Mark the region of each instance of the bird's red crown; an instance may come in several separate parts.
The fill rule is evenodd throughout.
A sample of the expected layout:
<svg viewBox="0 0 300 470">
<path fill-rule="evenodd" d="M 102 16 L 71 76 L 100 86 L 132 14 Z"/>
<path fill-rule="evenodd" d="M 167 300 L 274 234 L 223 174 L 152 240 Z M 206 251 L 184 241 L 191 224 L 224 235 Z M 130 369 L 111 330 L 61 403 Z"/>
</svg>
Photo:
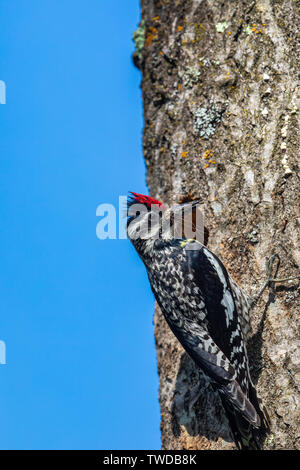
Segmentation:
<svg viewBox="0 0 300 470">
<path fill-rule="evenodd" d="M 137 203 L 146 205 L 147 207 L 151 207 L 151 205 L 155 205 L 159 206 L 159 207 L 163 205 L 162 202 L 159 201 L 149 196 L 148 196 L 133 192 L 130 192 L 133 201 Z"/>
</svg>

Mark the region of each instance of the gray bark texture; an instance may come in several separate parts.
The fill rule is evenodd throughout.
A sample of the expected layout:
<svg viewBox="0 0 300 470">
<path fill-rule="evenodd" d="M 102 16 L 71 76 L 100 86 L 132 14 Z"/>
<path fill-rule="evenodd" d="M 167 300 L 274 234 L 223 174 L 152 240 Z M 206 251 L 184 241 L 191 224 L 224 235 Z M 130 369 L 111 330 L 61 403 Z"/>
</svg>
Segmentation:
<svg viewBox="0 0 300 470">
<path fill-rule="evenodd" d="M 276 252 L 282 258 L 278 276 L 282 278 L 298 275 L 300 263 L 299 240 L 299 156 L 300 52 L 299 48 L 300 0 L 142 0 L 142 21 L 136 36 L 139 40 L 134 57 L 135 64 L 141 69 L 145 124 L 143 136 L 144 155 L 147 169 L 147 183 L 152 196 L 167 203 L 178 203 L 185 197 L 201 197 L 205 210 L 205 224 L 209 230 L 208 247 L 220 257 L 235 280 L 250 294 L 255 293 L 265 276 L 265 258 Z M 260 395 L 270 414 L 273 429 L 264 441 L 264 449 L 295 449 L 300 447 L 299 410 L 300 361 L 299 356 L 299 312 L 300 300 L 299 281 L 276 284 L 276 299 L 266 291 L 252 313 L 253 332 L 248 345 L 251 374 Z M 170 331 L 160 311 L 157 307 L 154 318 L 160 390 L 162 449 L 235 449 L 219 397 Z"/>
</svg>

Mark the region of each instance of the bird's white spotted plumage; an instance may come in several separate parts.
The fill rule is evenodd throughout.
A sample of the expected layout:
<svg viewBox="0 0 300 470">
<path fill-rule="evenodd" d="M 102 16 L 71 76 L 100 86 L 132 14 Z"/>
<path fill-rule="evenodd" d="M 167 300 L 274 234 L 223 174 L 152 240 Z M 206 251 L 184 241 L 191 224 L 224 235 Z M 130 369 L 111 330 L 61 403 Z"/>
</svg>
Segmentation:
<svg viewBox="0 0 300 470">
<path fill-rule="evenodd" d="M 250 304 L 246 295 L 228 273 L 223 264 L 206 246 L 193 240 L 185 239 L 177 240 L 171 237 L 171 231 L 160 235 L 160 226 L 151 227 L 150 212 L 144 216 L 144 228 L 150 227 L 150 236 L 155 233 L 156 237 L 147 236 L 142 239 L 131 240 L 146 267 L 152 291 L 171 329 L 187 352 L 218 388 L 229 416 L 240 416 L 236 423 L 231 423 L 235 441 L 246 448 L 245 442 L 252 439 L 251 429 L 263 427 L 265 420 L 250 376 L 245 342 L 251 330 L 249 320 Z M 134 218 L 130 218 L 129 238 L 134 231 Z"/>
</svg>

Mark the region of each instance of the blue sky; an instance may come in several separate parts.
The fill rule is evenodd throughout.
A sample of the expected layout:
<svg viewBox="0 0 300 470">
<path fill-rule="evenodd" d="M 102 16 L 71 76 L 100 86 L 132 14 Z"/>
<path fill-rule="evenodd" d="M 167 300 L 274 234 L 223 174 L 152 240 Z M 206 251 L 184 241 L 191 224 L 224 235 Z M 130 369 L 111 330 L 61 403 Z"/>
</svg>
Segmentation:
<svg viewBox="0 0 300 470">
<path fill-rule="evenodd" d="M 127 240 L 100 240 L 96 238 L 96 207 L 102 203 L 117 204 L 118 197 L 131 190 L 146 194 L 144 161 L 142 155 L 142 107 L 139 72 L 132 64 L 133 43 L 131 38 L 140 18 L 139 2 L 92 0 L 2 0 L 0 4 L 0 77 L 7 85 L 6 105 L 0 105 L 0 179 L 1 183 L 0 282 L 0 339 L 6 343 L 7 364 L 0 366 L 0 449 L 160 449 L 158 383 L 152 321 L 154 302 L 143 266 Z"/>
</svg>

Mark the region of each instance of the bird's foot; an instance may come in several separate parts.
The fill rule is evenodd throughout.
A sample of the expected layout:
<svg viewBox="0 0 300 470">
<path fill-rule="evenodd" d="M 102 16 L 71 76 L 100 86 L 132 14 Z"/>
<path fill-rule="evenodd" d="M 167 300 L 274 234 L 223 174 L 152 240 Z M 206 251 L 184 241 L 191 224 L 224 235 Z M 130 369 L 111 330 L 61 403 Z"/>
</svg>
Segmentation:
<svg viewBox="0 0 300 470">
<path fill-rule="evenodd" d="M 266 279 L 262 286 L 256 294 L 250 298 L 250 308 L 253 308 L 256 304 L 266 288 L 269 287 L 271 296 L 275 297 L 275 283 L 281 282 L 285 282 L 293 280 L 300 279 L 300 276 L 295 276 L 288 278 L 276 278 L 277 273 L 280 265 L 280 258 L 278 254 L 273 254 L 270 258 L 266 258 Z M 278 260 L 275 267 L 274 274 L 272 274 L 273 272 L 275 260 Z"/>
</svg>

